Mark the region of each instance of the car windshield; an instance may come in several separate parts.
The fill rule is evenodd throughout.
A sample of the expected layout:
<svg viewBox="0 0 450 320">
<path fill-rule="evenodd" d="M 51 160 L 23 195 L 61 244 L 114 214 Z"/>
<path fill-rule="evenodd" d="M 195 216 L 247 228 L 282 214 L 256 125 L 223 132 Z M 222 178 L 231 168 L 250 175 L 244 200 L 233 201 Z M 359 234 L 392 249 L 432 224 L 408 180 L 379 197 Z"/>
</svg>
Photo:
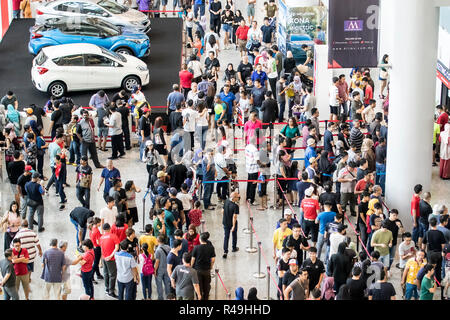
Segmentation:
<svg viewBox="0 0 450 320">
<path fill-rule="evenodd" d="M 114 14 L 120 14 L 125 12 L 129 9 L 125 7 L 111 1 L 106 0 L 102 0 L 97 3 L 97 4 L 103 8 Z"/>
<path fill-rule="evenodd" d="M 110 34 L 112 33 L 116 35 L 117 34 L 121 34 L 121 29 L 118 27 L 112 24 L 101 19 L 89 17 L 86 20 L 87 23 L 92 25 L 96 25 L 100 27 L 105 30 L 107 30 L 108 34 Z"/>
<path fill-rule="evenodd" d="M 122 55 L 121 54 L 110 51 L 107 50 L 101 47 L 101 50 L 103 54 L 110 57 L 121 61 L 125 63 L 126 62 L 127 62 L 126 58 Z"/>
</svg>

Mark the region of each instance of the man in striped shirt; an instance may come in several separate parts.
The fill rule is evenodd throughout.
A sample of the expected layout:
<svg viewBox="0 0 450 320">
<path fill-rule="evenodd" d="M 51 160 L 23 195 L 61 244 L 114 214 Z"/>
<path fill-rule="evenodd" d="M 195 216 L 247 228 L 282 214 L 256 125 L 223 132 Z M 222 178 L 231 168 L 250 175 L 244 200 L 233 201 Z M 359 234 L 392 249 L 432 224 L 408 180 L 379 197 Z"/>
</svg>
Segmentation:
<svg viewBox="0 0 450 320">
<path fill-rule="evenodd" d="M 259 152 L 256 146 L 256 136 L 251 136 L 249 143 L 246 147 L 245 150 L 246 166 L 246 170 L 248 174 L 248 180 L 258 180 L 258 174 L 260 167 Z M 247 182 L 246 196 L 246 200 L 247 200 L 252 204 L 254 203 L 255 199 L 256 190 L 257 184 L 256 182 Z"/>
<path fill-rule="evenodd" d="M 27 265 L 29 272 L 30 282 L 31 280 L 31 274 L 34 270 L 34 260 L 36 256 L 36 252 L 38 251 L 39 257 L 42 257 L 42 251 L 37 234 L 32 230 L 28 228 L 28 220 L 24 219 L 21 224 L 21 228 L 15 236 L 14 239 L 19 239 L 21 243 L 21 247 L 27 250 L 29 255 L 29 262 Z M 11 247 L 13 247 L 13 242 L 11 242 Z"/>
</svg>

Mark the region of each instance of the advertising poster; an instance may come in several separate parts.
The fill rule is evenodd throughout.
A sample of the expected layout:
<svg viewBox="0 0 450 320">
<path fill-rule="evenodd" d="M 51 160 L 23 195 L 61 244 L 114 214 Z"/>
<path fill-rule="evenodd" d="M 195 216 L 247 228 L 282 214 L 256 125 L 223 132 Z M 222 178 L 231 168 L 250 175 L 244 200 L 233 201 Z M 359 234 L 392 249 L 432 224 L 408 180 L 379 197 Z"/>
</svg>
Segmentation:
<svg viewBox="0 0 450 320">
<path fill-rule="evenodd" d="M 307 37 L 311 41 L 317 43 L 316 41 L 319 37 L 321 44 L 325 44 L 326 40 L 327 20 L 327 11 L 325 7 L 321 6 L 313 6 L 311 7 L 292 7 L 288 9 L 287 24 L 287 32 L 292 36 L 300 36 Z M 319 25 L 321 29 L 320 33 L 316 30 Z"/>
<path fill-rule="evenodd" d="M 378 28 L 379 0 L 330 0 L 329 5 L 329 27 L 328 42 L 329 46 L 328 57 L 328 68 L 376 67 L 378 64 Z"/>
</svg>

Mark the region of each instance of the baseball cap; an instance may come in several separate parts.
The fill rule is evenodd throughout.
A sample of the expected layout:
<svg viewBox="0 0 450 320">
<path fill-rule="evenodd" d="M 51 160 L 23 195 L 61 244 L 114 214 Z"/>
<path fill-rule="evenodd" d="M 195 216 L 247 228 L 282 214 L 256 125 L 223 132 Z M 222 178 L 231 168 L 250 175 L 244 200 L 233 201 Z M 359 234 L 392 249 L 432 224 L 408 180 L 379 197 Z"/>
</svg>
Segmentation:
<svg viewBox="0 0 450 320">
<path fill-rule="evenodd" d="M 310 137 L 307 141 L 307 146 L 311 146 L 315 144 L 316 143 L 315 139 L 311 138 Z"/>
<path fill-rule="evenodd" d="M 172 187 L 170 188 L 168 189 L 170 190 L 168 190 L 170 194 L 174 195 L 178 195 L 176 194 L 178 193 L 176 188 Z"/>
<path fill-rule="evenodd" d="M 148 146 L 153 145 L 153 144 L 152 140 L 147 140 L 146 142 L 146 146 Z"/>
<path fill-rule="evenodd" d="M 157 178 L 159 178 L 167 176 L 167 174 L 163 171 L 159 171 L 157 174 Z"/>
<path fill-rule="evenodd" d="M 285 217 L 287 215 L 292 215 L 293 214 L 291 210 L 292 209 L 285 209 L 284 212 Z"/>
<path fill-rule="evenodd" d="M 290 259 L 288 264 L 291 265 L 298 265 L 298 264 L 296 259 Z"/>
<path fill-rule="evenodd" d="M 25 167 L 25 171 L 32 171 L 32 166 L 30 165 L 26 165 Z"/>
<path fill-rule="evenodd" d="M 309 188 L 305 190 L 305 195 L 309 197 L 311 197 L 313 193 L 314 189 L 313 187 L 309 187 Z"/>
</svg>

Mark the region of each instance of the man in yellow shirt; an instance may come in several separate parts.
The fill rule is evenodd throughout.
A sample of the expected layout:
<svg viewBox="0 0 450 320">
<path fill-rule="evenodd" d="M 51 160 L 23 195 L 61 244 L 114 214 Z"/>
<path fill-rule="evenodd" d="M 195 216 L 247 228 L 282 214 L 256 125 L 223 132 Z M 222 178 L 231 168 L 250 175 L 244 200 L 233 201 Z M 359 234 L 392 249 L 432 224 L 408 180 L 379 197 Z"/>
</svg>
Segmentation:
<svg viewBox="0 0 450 320">
<path fill-rule="evenodd" d="M 403 274 L 401 283 L 402 287 L 406 284 L 405 300 L 410 300 L 414 295 L 415 300 L 418 300 L 419 298 L 417 287 L 415 283 L 416 278 L 419 271 L 427 262 L 425 258 L 425 253 L 422 249 L 416 253 L 416 257 L 409 259 L 405 266 Z"/>
<path fill-rule="evenodd" d="M 432 166 L 437 166 L 436 159 L 436 150 L 438 139 L 440 135 L 440 124 L 439 124 L 435 122 L 434 124 L 433 139 L 433 159 Z M 435 115 L 435 119 L 436 121 L 436 117 Z"/>
<path fill-rule="evenodd" d="M 273 257 L 276 261 L 277 259 L 277 251 L 282 250 L 282 245 L 285 238 L 293 233 L 291 229 L 289 228 L 288 227 L 288 223 L 286 219 L 282 218 L 279 222 L 280 223 L 280 227 L 276 229 L 273 235 Z"/>
<path fill-rule="evenodd" d="M 147 224 L 145 227 L 145 231 L 146 233 L 139 238 L 139 248 L 142 248 L 143 243 L 147 243 L 148 247 L 148 253 L 150 253 L 153 257 L 155 250 L 156 245 L 157 247 L 157 241 L 156 237 L 153 236 L 153 228 L 151 224 Z M 141 254 L 142 250 L 140 250 Z"/>
</svg>

